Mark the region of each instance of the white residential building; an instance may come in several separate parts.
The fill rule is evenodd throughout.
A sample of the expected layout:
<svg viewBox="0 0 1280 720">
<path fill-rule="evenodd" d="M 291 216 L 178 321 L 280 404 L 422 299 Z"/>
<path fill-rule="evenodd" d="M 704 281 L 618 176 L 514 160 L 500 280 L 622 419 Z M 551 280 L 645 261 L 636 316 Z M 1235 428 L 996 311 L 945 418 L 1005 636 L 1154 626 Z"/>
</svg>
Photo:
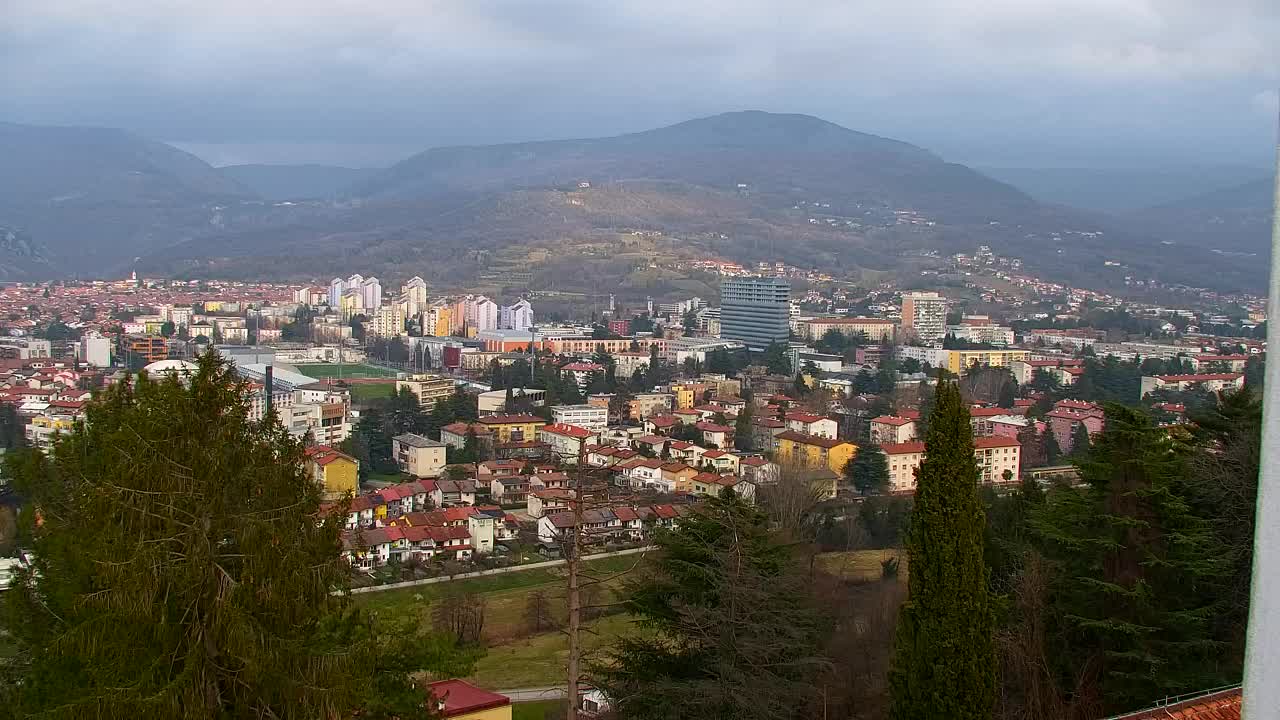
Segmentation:
<svg viewBox="0 0 1280 720">
<path fill-rule="evenodd" d="M 595 433 L 603 432 L 608 426 L 608 408 L 604 406 L 582 404 L 578 405 L 560 405 L 551 407 L 553 423 L 580 427 Z"/>
<path fill-rule="evenodd" d="M 533 326 L 533 313 L 531 304 L 526 300 L 522 299 L 512 305 L 502 307 L 500 313 L 499 328 L 517 331 L 529 331 Z"/>
</svg>

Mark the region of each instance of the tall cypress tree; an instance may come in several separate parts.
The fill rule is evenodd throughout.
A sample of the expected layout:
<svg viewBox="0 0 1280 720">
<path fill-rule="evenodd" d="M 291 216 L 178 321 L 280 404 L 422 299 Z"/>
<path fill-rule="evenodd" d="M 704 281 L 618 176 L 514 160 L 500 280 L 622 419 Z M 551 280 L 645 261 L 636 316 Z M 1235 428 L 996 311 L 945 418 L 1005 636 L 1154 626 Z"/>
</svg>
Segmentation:
<svg viewBox="0 0 1280 720">
<path fill-rule="evenodd" d="M 0 619 L 16 646 L 17 656 L 0 666 L 0 717 L 95 718 L 273 718 L 424 717 L 423 692 L 410 685 L 407 672 L 432 665 L 414 655 L 430 642 L 401 647 L 397 636 L 376 638 L 370 623 L 340 593 L 349 578 L 339 554 L 344 510 L 321 514 L 321 492 L 302 465 L 303 449 L 270 415 L 262 424 L 248 420 L 244 386 L 226 363 L 210 350 L 190 377 L 120 383 L 88 407 L 88 420 L 56 443 L 49 457 L 33 454 L 15 470 L 15 480 L 38 510 L 40 521 L 33 531 L 35 569 L 19 573 L 0 607 Z"/>
<path fill-rule="evenodd" d="M 978 473 L 968 412 L 954 382 L 941 380 L 938 387 L 926 437 L 926 457 L 918 470 L 915 501 L 906 545 L 909 561 L 909 598 L 900 611 L 891 676 L 892 720 L 964 720 L 990 718 L 995 697 L 996 660 L 993 643 L 993 609 L 988 587 L 988 571 L 984 559 L 985 518 L 977 487 Z"/>
</svg>

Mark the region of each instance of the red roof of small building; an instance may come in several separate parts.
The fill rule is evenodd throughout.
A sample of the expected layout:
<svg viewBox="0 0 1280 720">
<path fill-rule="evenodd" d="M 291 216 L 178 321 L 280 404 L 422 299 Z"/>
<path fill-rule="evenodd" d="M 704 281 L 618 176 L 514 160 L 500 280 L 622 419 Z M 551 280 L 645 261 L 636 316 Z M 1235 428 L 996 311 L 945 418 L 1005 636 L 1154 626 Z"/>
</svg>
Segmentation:
<svg viewBox="0 0 1280 720">
<path fill-rule="evenodd" d="M 806 434 L 793 431 L 784 431 L 775 437 L 780 440 L 787 440 L 802 444 L 822 447 L 830 449 L 843 444 L 848 444 L 847 441 Z"/>
<path fill-rule="evenodd" d="M 545 425 L 538 429 L 541 432 L 548 432 L 554 434 L 573 438 L 581 440 L 592 436 L 595 434 L 586 429 L 578 426 L 557 423 Z"/>
<path fill-rule="evenodd" d="M 344 459 L 351 462 L 356 462 L 354 458 L 326 445 L 314 445 L 307 448 L 304 452 L 305 455 L 322 467 L 340 459 Z"/>
<path fill-rule="evenodd" d="M 898 427 L 915 422 L 915 421 L 909 418 L 894 416 L 884 415 L 872 419 L 871 422 L 879 424 L 888 425 Z"/>
<path fill-rule="evenodd" d="M 601 371 L 605 370 L 604 366 L 595 363 L 587 362 L 576 362 L 562 366 L 562 370 L 573 372 L 586 372 Z"/>
<path fill-rule="evenodd" d="M 730 427 L 709 422 L 699 422 L 695 424 L 695 428 L 701 431 L 717 433 L 728 433 L 733 432 L 733 428 Z"/>
<path fill-rule="evenodd" d="M 784 414 L 785 420 L 800 422 L 808 424 L 828 419 L 824 416 L 818 415 L 810 413 L 797 411 L 798 412 L 789 412 Z"/>
<path fill-rule="evenodd" d="M 1205 374 L 1158 375 L 1154 376 L 1163 382 L 1200 382 L 1218 380 L 1235 380 L 1243 377 L 1243 373 L 1208 373 Z"/>
<path fill-rule="evenodd" d="M 880 446 L 883 452 L 887 455 L 899 455 L 906 454 L 923 453 L 926 447 L 924 442 L 914 441 L 903 443 L 885 443 Z"/>
<path fill-rule="evenodd" d="M 429 683 L 431 702 L 443 702 L 443 715 L 447 718 L 481 711 L 510 704 L 510 699 L 506 696 L 479 688 L 465 681 L 458 679 L 452 679 Z"/>
</svg>

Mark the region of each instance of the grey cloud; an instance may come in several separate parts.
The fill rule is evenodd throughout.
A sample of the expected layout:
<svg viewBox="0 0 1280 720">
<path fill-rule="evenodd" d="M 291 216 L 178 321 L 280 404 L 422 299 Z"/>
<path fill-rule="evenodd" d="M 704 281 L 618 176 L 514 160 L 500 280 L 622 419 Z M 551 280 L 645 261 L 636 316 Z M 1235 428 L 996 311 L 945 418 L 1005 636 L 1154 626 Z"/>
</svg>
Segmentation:
<svg viewBox="0 0 1280 720">
<path fill-rule="evenodd" d="M 337 146 L 409 147 L 620 132 L 725 110 L 751 107 L 818 114 L 842 124 L 923 144 L 963 161 L 1132 162 L 1156 159 L 1265 163 L 1273 126 L 1269 90 L 1280 83 L 1280 5 L 1270 0 L 920 0 L 816 0 L 796 3 L 779 0 L 545 0 L 380 0 L 374 4 L 346 0 L 222 0 L 5 0 L 0 20 L 0 86 L 9 120 L 126 126 L 155 137 L 196 143 L 281 144 L 320 155 Z"/>
</svg>

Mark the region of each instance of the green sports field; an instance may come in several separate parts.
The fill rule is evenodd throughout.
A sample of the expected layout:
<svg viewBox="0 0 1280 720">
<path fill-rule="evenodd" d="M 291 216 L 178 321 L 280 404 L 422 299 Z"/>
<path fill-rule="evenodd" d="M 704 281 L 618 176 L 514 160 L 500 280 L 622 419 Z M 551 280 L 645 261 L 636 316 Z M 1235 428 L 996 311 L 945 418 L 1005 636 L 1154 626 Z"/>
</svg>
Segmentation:
<svg viewBox="0 0 1280 720">
<path fill-rule="evenodd" d="M 305 364 L 296 366 L 298 372 L 317 379 L 336 378 L 340 376 L 346 378 L 370 378 L 395 377 L 396 371 L 370 365 L 355 363 L 338 364 L 334 363 L 318 363 L 316 364 Z"/>
</svg>

